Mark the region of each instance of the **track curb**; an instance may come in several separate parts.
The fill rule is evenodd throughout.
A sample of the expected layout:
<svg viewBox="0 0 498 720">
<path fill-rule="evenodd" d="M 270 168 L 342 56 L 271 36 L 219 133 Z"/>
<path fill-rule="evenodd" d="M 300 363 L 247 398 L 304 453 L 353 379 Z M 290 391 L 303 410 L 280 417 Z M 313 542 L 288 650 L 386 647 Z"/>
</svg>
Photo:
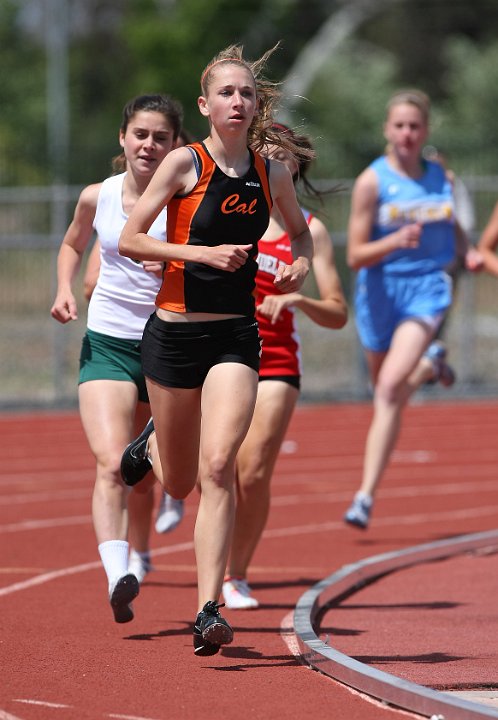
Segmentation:
<svg viewBox="0 0 498 720">
<path fill-rule="evenodd" d="M 428 717 L 439 716 L 453 720 L 480 720 L 484 718 L 498 718 L 498 711 L 464 699 L 460 699 L 376 669 L 342 653 L 319 639 L 314 628 L 319 613 L 324 606 L 337 598 L 352 594 L 368 583 L 390 572 L 416 564 L 449 557 L 479 549 L 498 546 L 498 530 L 465 535 L 449 539 L 423 544 L 400 550 L 369 557 L 353 564 L 347 565 L 313 586 L 300 597 L 294 611 L 294 630 L 304 662 L 314 669 L 357 690 L 390 704 Z"/>
</svg>

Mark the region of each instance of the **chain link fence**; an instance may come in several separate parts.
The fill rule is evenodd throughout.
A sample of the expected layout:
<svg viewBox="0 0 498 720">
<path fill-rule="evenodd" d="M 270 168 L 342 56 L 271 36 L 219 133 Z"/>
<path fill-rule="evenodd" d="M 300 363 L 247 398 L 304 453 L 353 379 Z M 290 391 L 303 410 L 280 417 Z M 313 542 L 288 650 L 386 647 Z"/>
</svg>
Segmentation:
<svg viewBox="0 0 498 720">
<path fill-rule="evenodd" d="M 0 378 L 0 409 L 76 406 L 77 400 L 78 357 L 86 323 L 86 304 L 83 298 L 81 276 L 76 284 L 79 312 L 79 320 L 62 326 L 50 317 L 50 308 L 56 293 L 56 259 L 59 247 L 81 188 L 77 187 L 55 186 L 35 188 L 0 188 L 0 335 L 2 344 Z M 421 391 L 419 396 L 498 396 L 498 280 L 484 273 L 475 276 L 465 273 L 459 278 L 455 302 L 445 327 L 445 336 L 459 381 L 450 391 L 432 387 Z M 345 329 L 333 331 L 319 327 L 298 313 L 298 324 L 301 337 L 304 370 L 302 401 L 350 401 L 366 399 L 369 391 L 362 355 L 356 335 L 352 309 Z M 344 189 L 328 199 L 325 220 L 333 237 L 338 267 L 346 293 L 350 299 L 354 280 L 345 263 L 345 243 L 351 181 L 332 181 Z M 498 196 L 498 177 L 476 178 L 464 178 L 475 207 L 476 225 L 472 234 L 476 240 L 490 215 Z M 312 294 L 316 291 L 311 277 L 305 289 Z"/>
</svg>

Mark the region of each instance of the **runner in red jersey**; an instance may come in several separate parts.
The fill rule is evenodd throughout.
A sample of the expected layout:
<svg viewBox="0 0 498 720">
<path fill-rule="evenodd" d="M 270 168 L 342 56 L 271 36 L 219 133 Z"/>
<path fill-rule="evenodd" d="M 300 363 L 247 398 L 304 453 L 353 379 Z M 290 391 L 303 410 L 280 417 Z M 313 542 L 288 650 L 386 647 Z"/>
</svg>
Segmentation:
<svg viewBox="0 0 498 720">
<path fill-rule="evenodd" d="M 259 606 L 247 582 L 247 570 L 265 526 L 270 506 L 270 484 L 276 460 L 299 395 L 301 371 L 300 348 L 295 322 L 295 308 L 299 309 L 317 324 L 334 329 L 342 328 L 347 320 L 347 306 L 335 265 L 332 241 L 323 222 L 307 211 L 303 211 L 313 239 L 314 251 L 312 266 L 319 294 L 319 299 L 308 297 L 299 292 L 280 292 L 274 283 L 281 263 L 288 264 L 291 257 L 290 242 L 277 207 L 271 213 L 269 226 L 258 244 L 258 270 L 256 278 L 257 295 L 256 302 L 259 331 L 263 341 L 256 406 L 251 426 L 237 456 L 237 504 L 235 526 L 227 572 L 223 586 L 223 593 L 226 606 L 233 609 L 249 609 Z M 285 163 L 289 167 L 295 183 L 303 185 L 306 194 L 321 197 L 306 177 L 309 161 L 297 161 L 285 150 L 273 146 L 269 151 L 270 156 Z M 296 144 L 304 148 L 312 148 L 308 138 L 294 133 L 284 126 L 274 124 L 274 129 L 291 136 Z"/>
<path fill-rule="evenodd" d="M 259 374 L 261 378 L 295 377 L 297 385 L 297 380 L 301 374 L 301 365 L 300 346 L 293 305 L 283 309 L 275 321 L 261 312 L 258 313 L 259 332 L 263 342 L 263 349 Z M 283 295 L 276 290 L 274 282 L 280 263 L 289 264 L 292 260 L 291 246 L 288 234 L 284 232 L 274 239 L 265 236 L 258 242 L 258 271 L 256 277 L 256 306 L 260 307 L 267 296 Z M 305 217 L 309 225 L 313 217 L 310 212 L 304 211 Z M 278 233 L 278 227 L 274 228 Z"/>
</svg>

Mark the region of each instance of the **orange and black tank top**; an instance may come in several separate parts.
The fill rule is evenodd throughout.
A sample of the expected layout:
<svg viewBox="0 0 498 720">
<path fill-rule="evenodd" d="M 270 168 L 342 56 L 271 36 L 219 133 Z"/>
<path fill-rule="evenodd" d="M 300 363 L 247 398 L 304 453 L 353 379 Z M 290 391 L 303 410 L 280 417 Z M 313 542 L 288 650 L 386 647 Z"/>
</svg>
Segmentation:
<svg viewBox="0 0 498 720">
<path fill-rule="evenodd" d="M 235 178 L 224 174 L 211 157 L 203 142 L 188 146 L 194 157 L 199 181 L 190 193 L 173 197 L 167 205 L 167 239 L 169 243 L 209 246 L 213 247 L 224 244 L 253 244 L 246 263 L 234 272 L 223 271 L 204 264 L 187 261 L 171 261 L 167 263 L 163 276 L 163 281 L 156 300 L 156 306 L 174 312 L 202 312 L 253 315 L 255 307 L 255 278 L 258 266 L 256 261 L 258 241 L 268 226 L 272 203 L 269 185 L 269 163 L 256 153 L 249 149 L 251 161 L 248 171 L 243 177 Z"/>
</svg>

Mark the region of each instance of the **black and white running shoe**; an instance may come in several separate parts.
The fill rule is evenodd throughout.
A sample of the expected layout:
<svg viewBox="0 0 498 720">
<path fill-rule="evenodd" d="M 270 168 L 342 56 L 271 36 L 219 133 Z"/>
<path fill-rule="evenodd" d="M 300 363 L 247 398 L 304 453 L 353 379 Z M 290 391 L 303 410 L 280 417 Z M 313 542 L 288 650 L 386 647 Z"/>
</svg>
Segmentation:
<svg viewBox="0 0 498 720">
<path fill-rule="evenodd" d="M 203 608 L 198 614 L 194 625 L 193 638 L 194 651 L 197 656 L 208 656 L 216 654 L 219 650 L 221 645 L 230 644 L 233 639 L 233 630 L 228 622 L 219 614 L 219 609 L 224 604 L 217 604 L 216 601 L 208 601 Z"/>
<path fill-rule="evenodd" d="M 132 621 L 134 617 L 133 610 L 131 604 L 132 600 L 138 596 L 139 592 L 139 583 L 135 575 L 130 573 L 123 576 L 116 581 L 110 588 L 109 595 L 109 599 L 114 615 L 115 622 L 120 623 L 126 623 Z"/>
<path fill-rule="evenodd" d="M 154 429 L 154 423 L 152 418 L 151 418 L 140 435 L 127 446 L 123 453 L 120 466 L 122 478 L 126 485 L 133 486 L 140 482 L 152 468 L 151 463 L 147 455 L 147 446 L 148 440 Z"/>
</svg>

